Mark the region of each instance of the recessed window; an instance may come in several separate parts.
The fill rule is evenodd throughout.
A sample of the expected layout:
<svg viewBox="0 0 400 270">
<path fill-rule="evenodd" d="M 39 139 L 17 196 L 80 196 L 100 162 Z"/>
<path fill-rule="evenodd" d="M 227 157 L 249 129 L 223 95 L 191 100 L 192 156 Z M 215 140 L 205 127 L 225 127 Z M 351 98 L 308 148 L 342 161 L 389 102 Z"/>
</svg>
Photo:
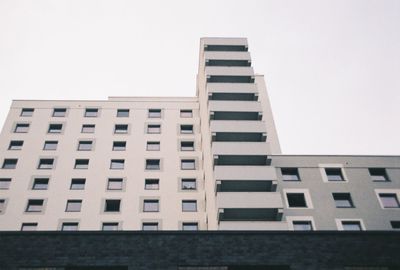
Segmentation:
<svg viewBox="0 0 400 270">
<path fill-rule="evenodd" d="M 34 109 L 32 108 L 23 108 L 21 111 L 21 112 L 20 116 L 25 117 L 29 117 L 33 116 Z"/>
<path fill-rule="evenodd" d="M 6 202 L 5 199 L 0 199 L 0 213 L 4 213 L 5 211 Z"/>
<path fill-rule="evenodd" d="M 160 142 L 158 141 L 148 141 L 147 143 L 146 150 L 149 151 L 159 151 L 160 149 Z"/>
<path fill-rule="evenodd" d="M 17 124 L 16 125 L 14 131 L 16 133 L 27 133 L 29 130 L 29 126 L 31 125 L 24 123 L 19 123 Z"/>
<path fill-rule="evenodd" d="M 142 224 L 142 230 L 145 231 L 157 231 L 158 229 L 158 223 L 156 222 L 146 222 Z"/>
<path fill-rule="evenodd" d="M 65 108 L 55 108 L 54 107 L 52 116 L 55 117 L 65 117 L 66 115 L 67 109 Z"/>
<path fill-rule="evenodd" d="M 183 151 L 194 151 L 194 142 L 192 141 L 181 141 L 181 145 L 180 150 Z"/>
<path fill-rule="evenodd" d="M 129 117 L 129 114 L 130 110 L 128 109 L 118 109 L 117 112 L 117 117 Z"/>
<path fill-rule="evenodd" d="M 348 231 L 361 231 L 362 229 L 362 227 L 360 221 L 341 221 L 343 230 Z"/>
<path fill-rule="evenodd" d="M 76 150 L 81 151 L 91 151 L 93 146 L 93 141 L 79 141 L 78 145 L 78 149 Z"/>
<path fill-rule="evenodd" d="M 102 226 L 102 230 L 105 231 L 115 231 L 119 230 L 119 223 L 115 222 L 106 222 L 108 223 L 103 223 Z"/>
<path fill-rule="evenodd" d="M 148 114 L 148 118 L 161 118 L 161 109 L 149 109 Z"/>
<path fill-rule="evenodd" d="M 298 173 L 298 168 L 281 168 L 281 170 L 282 176 L 284 181 L 300 181 L 299 172 Z"/>
<path fill-rule="evenodd" d="M 124 169 L 124 165 L 125 161 L 124 159 L 112 159 L 110 163 L 110 169 Z"/>
<path fill-rule="evenodd" d="M 197 201 L 195 200 L 183 200 L 182 203 L 182 211 L 185 212 L 196 212 L 197 210 Z"/>
<path fill-rule="evenodd" d="M 75 160 L 74 169 L 88 169 L 89 165 L 89 159 L 77 159 Z"/>
<path fill-rule="evenodd" d="M 28 200 L 28 203 L 26 208 L 26 212 L 41 212 L 43 209 L 44 204 L 44 200 L 40 199 L 32 199 Z"/>
<path fill-rule="evenodd" d="M 307 205 L 304 193 L 288 193 L 286 194 L 289 207 L 297 207 L 306 208 L 307 206 Z"/>
<path fill-rule="evenodd" d="M 45 159 L 41 159 L 40 158 L 39 163 L 37 168 L 40 169 L 53 169 L 54 165 L 54 159 L 50 159 L 44 158 Z"/>
<path fill-rule="evenodd" d="M 21 150 L 24 142 L 22 141 L 13 141 L 15 140 L 11 141 L 10 142 L 8 149 L 9 150 Z"/>
<path fill-rule="evenodd" d="M 48 133 L 55 134 L 61 133 L 62 131 L 62 129 L 63 125 L 61 124 L 50 124 L 48 129 Z"/>
<path fill-rule="evenodd" d="M 78 225 L 80 225 L 76 222 L 66 222 L 62 223 L 62 225 L 61 230 L 64 231 L 77 231 L 78 229 Z"/>
<path fill-rule="evenodd" d="M 344 178 L 342 173 L 342 169 L 340 168 L 325 168 L 325 172 L 327 176 L 328 181 L 344 181 Z"/>
<path fill-rule="evenodd" d="M 377 181 L 381 182 L 390 181 L 387 175 L 386 170 L 385 168 L 369 168 L 369 173 L 371 177 L 372 181 Z"/>
<path fill-rule="evenodd" d="M 400 207 L 398 199 L 396 194 L 394 193 L 380 193 L 379 196 L 379 198 L 384 209 L 385 208 L 398 208 Z"/>
<path fill-rule="evenodd" d="M 79 212 L 81 211 L 82 201 L 83 200 L 69 200 L 67 201 L 66 210 L 64 211 L 69 212 Z"/>
<path fill-rule="evenodd" d="M 181 161 L 181 169 L 184 170 L 195 170 L 195 160 L 193 159 L 184 159 L 182 160 Z"/>
<path fill-rule="evenodd" d="M 122 190 L 123 188 L 123 179 L 121 178 L 109 178 L 108 180 L 107 189 L 110 190 Z"/>
<path fill-rule="evenodd" d="M 84 190 L 86 181 L 86 179 L 82 178 L 73 178 L 72 180 L 71 178 L 71 182 L 70 189 L 73 190 Z"/>
<path fill-rule="evenodd" d="M 114 129 L 114 133 L 117 134 L 127 134 L 128 132 L 128 124 L 116 124 Z"/>
<path fill-rule="evenodd" d="M 86 108 L 84 116 L 87 117 L 97 117 L 98 115 L 98 108 Z"/>
<path fill-rule="evenodd" d="M 121 201 L 120 200 L 112 199 L 107 199 L 109 200 L 105 200 L 105 206 L 104 211 L 107 212 L 119 212 L 120 210 L 120 205 Z"/>
<path fill-rule="evenodd" d="M 293 230 L 298 231 L 311 231 L 313 230 L 312 223 L 311 221 L 293 221 Z"/>
<path fill-rule="evenodd" d="M 198 229 L 198 223 L 196 222 L 183 222 L 182 225 L 182 230 L 185 231 L 197 231 Z"/>
<path fill-rule="evenodd" d="M 10 188 L 11 180 L 11 178 L 0 178 L 0 190 L 3 189 L 1 190 L 6 190 Z"/>
<path fill-rule="evenodd" d="M 46 190 L 48 189 L 49 179 L 50 178 L 34 178 L 33 183 L 32 189 L 35 190 Z"/>
<path fill-rule="evenodd" d="M 184 109 L 185 110 L 180 110 L 180 117 L 183 118 L 191 118 L 193 117 L 193 113 L 192 110 L 188 110 Z"/>
<path fill-rule="evenodd" d="M 126 141 L 114 141 L 113 144 L 112 150 L 115 151 L 125 151 L 126 149 Z"/>
<path fill-rule="evenodd" d="M 38 223 L 23 223 L 21 227 L 21 231 L 36 231 L 37 229 Z"/>
<path fill-rule="evenodd" d="M 18 161 L 18 159 L 4 159 L 2 167 L 2 169 L 15 169 Z"/>
<path fill-rule="evenodd" d="M 159 188 L 159 179 L 145 179 L 145 189 L 148 190 L 158 190 Z"/>
<path fill-rule="evenodd" d="M 58 142 L 59 141 L 45 141 L 43 149 L 44 150 L 52 151 L 57 150 Z"/>
<path fill-rule="evenodd" d="M 180 128 L 180 133 L 183 134 L 193 134 L 193 125 L 181 125 Z"/>
<path fill-rule="evenodd" d="M 400 229 L 400 220 L 398 221 L 390 221 L 392 229 Z"/>
<path fill-rule="evenodd" d="M 181 189 L 184 190 L 196 190 L 197 186 L 196 188 L 196 179 L 188 178 L 190 179 L 186 178 L 181 180 Z"/>
<path fill-rule="evenodd" d="M 146 162 L 146 170 L 160 170 L 160 160 L 158 159 L 147 159 Z"/>
<path fill-rule="evenodd" d="M 354 208 L 354 205 L 350 193 L 332 193 L 336 208 Z"/>
<path fill-rule="evenodd" d="M 83 125 L 82 126 L 81 133 L 94 133 L 95 131 L 95 125 L 93 124 L 85 124 Z"/>
<path fill-rule="evenodd" d="M 150 134 L 157 134 L 161 133 L 161 125 L 159 124 L 149 124 L 147 127 L 147 133 Z"/>
<path fill-rule="evenodd" d="M 159 200 L 144 200 L 143 203 L 143 211 L 146 212 L 159 212 Z"/>
</svg>

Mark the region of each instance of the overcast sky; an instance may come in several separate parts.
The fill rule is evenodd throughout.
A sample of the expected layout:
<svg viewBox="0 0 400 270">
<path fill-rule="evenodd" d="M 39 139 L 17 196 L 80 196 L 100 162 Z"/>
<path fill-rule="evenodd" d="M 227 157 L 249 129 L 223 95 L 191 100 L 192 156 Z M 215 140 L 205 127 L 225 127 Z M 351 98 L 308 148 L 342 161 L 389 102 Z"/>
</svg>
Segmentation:
<svg viewBox="0 0 400 270">
<path fill-rule="evenodd" d="M 199 39 L 206 36 L 247 37 L 255 71 L 265 76 L 283 154 L 359 154 L 400 155 L 400 1 L 336 0 L 329 1 L 249 0 L 244 1 L 224 0 L 141 1 L 125 0 L 30 1 L 0 0 L 0 126 L 4 123 L 12 99 L 105 99 L 109 96 L 194 96 L 198 61 Z"/>
</svg>

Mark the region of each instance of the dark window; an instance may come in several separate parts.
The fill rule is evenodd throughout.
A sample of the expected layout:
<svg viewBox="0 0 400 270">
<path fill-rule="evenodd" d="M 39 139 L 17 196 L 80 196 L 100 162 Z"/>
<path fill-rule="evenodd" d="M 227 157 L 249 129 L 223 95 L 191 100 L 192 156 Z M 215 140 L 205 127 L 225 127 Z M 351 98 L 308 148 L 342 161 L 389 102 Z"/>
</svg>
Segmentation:
<svg viewBox="0 0 400 270">
<path fill-rule="evenodd" d="M 71 179 L 71 183 L 70 188 L 72 190 L 82 190 L 86 187 L 85 186 L 86 179 L 82 178 L 73 178 L 75 179 Z"/>
<path fill-rule="evenodd" d="M 34 109 L 32 108 L 23 108 L 21 111 L 21 112 L 20 116 L 25 117 L 29 117 L 33 116 Z"/>
<path fill-rule="evenodd" d="M 181 161 L 181 169 L 184 170 L 194 170 L 196 169 L 195 164 L 195 160 L 193 159 L 184 159 L 182 160 Z"/>
<path fill-rule="evenodd" d="M 390 222 L 393 229 L 400 229 L 400 220 L 398 221 L 392 221 Z"/>
<path fill-rule="evenodd" d="M 11 182 L 11 178 L 0 178 L 0 190 L 2 189 L 4 190 L 9 189 Z"/>
<path fill-rule="evenodd" d="M 192 141 L 182 141 L 181 144 L 181 151 L 194 151 L 194 142 Z"/>
<path fill-rule="evenodd" d="M 368 169 L 372 180 L 375 181 L 383 181 L 381 182 L 389 181 L 389 179 L 386 172 L 386 169 L 382 168 L 370 168 Z"/>
<path fill-rule="evenodd" d="M 109 178 L 108 181 L 107 189 L 110 190 L 122 190 L 123 188 L 123 179 L 121 178 Z"/>
<path fill-rule="evenodd" d="M 182 230 L 187 231 L 197 231 L 198 229 L 198 223 L 196 222 L 186 222 L 182 223 Z"/>
<path fill-rule="evenodd" d="M 342 221 L 342 224 L 343 230 L 350 231 L 361 231 L 362 229 L 360 221 Z"/>
<path fill-rule="evenodd" d="M 354 206 L 350 193 L 333 193 L 333 198 L 335 202 L 335 206 L 338 208 L 353 208 Z"/>
<path fill-rule="evenodd" d="M 78 146 L 78 151 L 90 151 L 92 150 L 93 142 L 91 141 L 79 141 Z"/>
<path fill-rule="evenodd" d="M 39 160 L 38 169 L 53 169 L 54 163 L 54 159 L 41 159 Z"/>
<path fill-rule="evenodd" d="M 328 181 L 344 181 L 344 178 L 342 173 L 342 169 L 340 168 L 325 168 L 325 170 L 327 177 Z"/>
<path fill-rule="evenodd" d="M 114 129 L 114 133 L 117 134 L 124 134 L 128 133 L 128 124 L 116 124 Z"/>
<path fill-rule="evenodd" d="M 35 178 L 33 182 L 32 190 L 47 190 L 48 188 L 49 178 Z"/>
<path fill-rule="evenodd" d="M 121 159 L 112 159 L 110 163 L 110 169 L 124 169 L 124 166 L 125 160 Z"/>
<path fill-rule="evenodd" d="M 196 190 L 196 179 L 182 179 L 181 182 L 181 189 L 184 190 Z"/>
<path fill-rule="evenodd" d="M 61 230 L 64 231 L 77 231 L 78 229 L 78 223 L 76 222 L 64 222 L 63 224 L 62 222 L 62 226 Z"/>
<path fill-rule="evenodd" d="M 66 115 L 66 113 L 67 109 L 65 108 L 56 108 L 52 110 L 54 111 L 53 112 L 52 116 L 55 117 L 65 117 Z"/>
<path fill-rule="evenodd" d="M 63 125 L 61 124 L 50 124 L 48 129 L 48 133 L 61 133 L 62 131 L 62 129 Z"/>
<path fill-rule="evenodd" d="M 298 173 L 298 168 L 281 168 L 281 170 L 282 176 L 284 181 L 300 181 L 299 172 Z"/>
<path fill-rule="evenodd" d="M 161 109 L 149 109 L 148 113 L 148 117 L 151 118 L 161 118 Z"/>
<path fill-rule="evenodd" d="M 381 202 L 383 207 L 386 208 L 398 208 L 400 207 L 398 199 L 396 194 L 394 193 L 380 193 L 379 196 Z"/>
<path fill-rule="evenodd" d="M 309 231 L 313 230 L 313 229 L 311 221 L 293 221 L 293 229 L 296 231 Z"/>
<path fill-rule="evenodd" d="M 158 190 L 159 188 L 159 179 L 145 179 L 145 189 L 148 190 Z"/>
<path fill-rule="evenodd" d="M 21 150 L 24 142 L 22 141 L 10 141 L 10 143 L 8 149 L 9 150 Z"/>
<path fill-rule="evenodd" d="M 97 117 L 98 115 L 98 109 L 96 108 L 87 108 L 85 111 L 85 112 L 84 116 L 87 117 Z"/>
<path fill-rule="evenodd" d="M 0 213 L 3 213 L 5 210 L 5 206 L 6 206 L 5 202 L 6 203 L 5 199 L 0 199 Z"/>
<path fill-rule="evenodd" d="M 180 133 L 183 134 L 192 134 L 193 132 L 193 125 L 181 125 L 180 128 Z"/>
<path fill-rule="evenodd" d="M 157 231 L 158 229 L 158 223 L 156 222 L 146 222 L 142 224 L 142 230 L 145 231 Z"/>
<path fill-rule="evenodd" d="M 180 110 L 180 117 L 185 118 L 191 118 L 193 117 L 193 113 L 192 110 L 188 110 L 184 109 L 186 110 Z"/>
<path fill-rule="evenodd" d="M 17 124 L 16 125 L 14 131 L 16 133 L 27 133 L 29 130 L 29 124 L 21 123 Z"/>
<path fill-rule="evenodd" d="M 126 149 L 126 141 L 114 141 L 113 144 L 112 150 L 115 151 L 125 151 Z"/>
<path fill-rule="evenodd" d="M 103 223 L 102 226 L 102 230 L 105 231 L 117 231 L 119 228 L 119 223 L 115 222 L 106 222 L 108 223 Z"/>
<path fill-rule="evenodd" d="M 26 212 L 41 212 L 43 210 L 44 200 L 38 199 L 31 199 L 27 201 L 29 202 L 28 203 L 26 208 Z"/>
<path fill-rule="evenodd" d="M 18 159 L 4 159 L 2 167 L 2 169 L 15 169 L 18 161 Z"/>
<path fill-rule="evenodd" d="M 111 199 L 107 199 L 109 200 L 105 200 L 105 212 L 119 212 L 120 210 L 120 205 L 121 201 L 119 200 Z"/>
<path fill-rule="evenodd" d="M 129 117 L 129 109 L 118 109 L 117 112 L 117 117 Z"/>
<path fill-rule="evenodd" d="M 144 200 L 143 205 L 143 211 L 146 212 L 158 212 L 159 210 L 159 200 Z"/>
<path fill-rule="evenodd" d="M 43 149 L 44 150 L 56 150 L 58 145 L 58 141 L 45 141 L 45 143 Z"/>
<path fill-rule="evenodd" d="M 82 126 L 81 133 L 94 133 L 95 131 L 95 125 L 93 124 L 85 124 L 83 125 Z"/>
<path fill-rule="evenodd" d="M 289 206 L 290 207 L 307 207 L 307 203 L 306 202 L 304 193 L 286 193 Z"/>
<path fill-rule="evenodd" d="M 196 212 L 197 210 L 197 201 L 195 200 L 183 200 L 182 203 L 182 211 L 185 212 Z"/>
<path fill-rule="evenodd" d="M 147 159 L 146 162 L 146 170 L 160 170 L 160 160 L 158 159 Z"/>
<path fill-rule="evenodd" d="M 75 160 L 74 169 L 88 169 L 89 165 L 89 159 L 77 159 Z"/>
<path fill-rule="evenodd" d="M 37 229 L 38 223 L 23 223 L 21 227 L 21 231 L 35 231 Z"/>
<path fill-rule="evenodd" d="M 83 200 L 69 200 L 67 201 L 66 210 L 64 211 L 69 212 L 79 212 L 81 211 L 82 201 Z"/>
<path fill-rule="evenodd" d="M 150 141 L 146 143 L 148 144 L 147 145 L 146 150 L 149 151 L 159 151 L 160 149 L 160 142 L 156 141 Z"/>
<path fill-rule="evenodd" d="M 157 134 L 161 133 L 161 125 L 159 124 L 149 124 L 147 127 L 147 133 L 150 134 Z"/>
</svg>

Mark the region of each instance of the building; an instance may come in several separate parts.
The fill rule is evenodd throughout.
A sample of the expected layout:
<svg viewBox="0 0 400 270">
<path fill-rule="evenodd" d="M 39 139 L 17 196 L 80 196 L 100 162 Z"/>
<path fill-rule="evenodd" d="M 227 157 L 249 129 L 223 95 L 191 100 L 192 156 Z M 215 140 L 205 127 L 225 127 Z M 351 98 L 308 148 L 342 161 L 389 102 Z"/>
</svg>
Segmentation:
<svg viewBox="0 0 400 270">
<path fill-rule="evenodd" d="M 115 269 L 339 269 L 397 269 L 400 263 L 397 257 L 400 223 L 400 156 L 298 156 L 282 155 L 263 76 L 254 74 L 246 38 L 202 38 L 200 45 L 200 55 L 196 98 L 177 98 L 111 97 L 107 100 L 93 101 L 17 100 L 13 102 L 0 137 L 0 231 L 0 248 L 6 251 L 0 261 L 10 269 L 43 269 L 49 267 L 64 269 L 100 269 L 111 266 Z M 163 244 L 172 257 L 161 257 L 151 264 L 132 255 L 142 252 L 142 258 L 154 258 L 154 251 L 148 243 Z M 276 247 L 289 250 L 294 245 L 299 249 L 265 258 Z M 376 259 L 367 255 L 373 251 L 379 252 L 383 246 L 391 249 Z M 95 254 L 85 253 L 70 244 L 75 241 L 86 250 L 96 250 Z M 313 251 L 305 257 L 303 251 L 310 247 L 303 241 L 305 236 Z M 53 255 L 53 247 L 66 251 L 61 255 Z M 194 251 L 189 249 L 196 242 L 203 242 Z M 347 255 L 349 251 L 356 252 L 359 258 Z M 28 256 L 18 253 L 24 247 Z M 102 245 L 110 252 L 102 254 Z M 336 249 L 345 245 L 349 250 Z M 33 254 L 42 257 L 38 262 Z M 38 249 L 43 246 L 44 256 Z M 342 230 L 363 232 L 337 232 Z"/>
</svg>

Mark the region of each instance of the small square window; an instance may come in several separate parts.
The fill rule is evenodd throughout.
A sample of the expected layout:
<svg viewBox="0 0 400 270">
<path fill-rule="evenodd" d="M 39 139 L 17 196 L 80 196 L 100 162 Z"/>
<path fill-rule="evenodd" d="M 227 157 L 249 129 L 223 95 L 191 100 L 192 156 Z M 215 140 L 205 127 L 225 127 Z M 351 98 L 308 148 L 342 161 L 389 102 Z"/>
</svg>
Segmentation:
<svg viewBox="0 0 400 270">
<path fill-rule="evenodd" d="M 11 182 L 11 178 L 0 178 L 0 190 L 5 190 L 9 189 Z"/>
<path fill-rule="evenodd" d="M 145 189 L 148 190 L 158 190 L 159 188 L 159 179 L 145 179 Z"/>
<path fill-rule="evenodd" d="M 156 222 L 146 222 L 142 224 L 142 230 L 145 231 L 157 231 L 158 229 L 158 223 Z"/>
<path fill-rule="evenodd" d="M 88 169 L 89 165 L 89 159 L 77 159 L 75 160 L 74 169 Z"/>
<path fill-rule="evenodd" d="M 61 230 L 64 231 L 78 231 L 78 223 L 76 222 L 66 222 L 62 223 L 62 225 Z"/>
<path fill-rule="evenodd" d="M 281 170 L 282 176 L 284 181 L 300 181 L 299 172 L 298 173 L 298 168 L 281 168 Z"/>
<path fill-rule="evenodd" d="M 312 231 L 313 229 L 311 221 L 293 221 L 293 229 L 296 231 Z"/>
<path fill-rule="evenodd" d="M 98 115 L 98 109 L 96 108 L 86 108 L 84 116 L 87 117 L 97 117 Z"/>
<path fill-rule="evenodd" d="M 184 159 L 182 160 L 181 161 L 181 169 L 184 170 L 195 170 L 196 168 L 195 164 L 195 160 L 193 159 Z"/>
<path fill-rule="evenodd" d="M 377 181 L 382 182 L 389 181 L 389 179 L 387 175 L 386 170 L 385 168 L 369 168 L 369 173 L 371 177 L 372 181 Z"/>
<path fill-rule="evenodd" d="M 396 194 L 394 193 L 380 193 L 379 196 L 381 203 L 384 209 L 385 208 L 398 208 L 400 207 L 398 199 Z"/>
<path fill-rule="evenodd" d="M 53 169 L 54 165 L 54 159 L 49 159 L 43 158 L 45 159 L 41 159 L 40 158 L 39 163 L 37 168 L 40 169 Z"/>
<path fill-rule="evenodd" d="M 148 141 L 147 144 L 146 150 L 149 151 L 159 151 L 160 149 L 160 142 L 156 141 Z"/>
<path fill-rule="evenodd" d="M 343 230 L 348 231 L 361 231 L 362 229 L 360 221 L 341 221 Z"/>
<path fill-rule="evenodd" d="M 83 125 L 82 126 L 81 133 L 94 133 L 95 131 L 95 125 L 93 124 L 85 124 Z"/>
<path fill-rule="evenodd" d="M 182 211 L 185 212 L 196 212 L 197 210 L 197 201 L 195 200 L 183 200 L 182 203 Z"/>
<path fill-rule="evenodd" d="M 128 124 L 116 124 L 114 129 L 114 133 L 117 134 L 127 134 L 128 132 Z"/>
<path fill-rule="evenodd" d="M 180 128 L 180 133 L 183 134 L 193 134 L 193 125 L 181 125 Z"/>
<path fill-rule="evenodd" d="M 44 150 L 52 151 L 57 150 L 58 142 L 59 141 L 45 141 L 45 143 L 43 149 Z"/>
<path fill-rule="evenodd" d="M 0 213 L 4 213 L 5 209 L 6 203 L 5 199 L 0 199 Z"/>
<path fill-rule="evenodd" d="M 106 222 L 108 223 L 103 223 L 102 226 L 102 230 L 105 231 L 118 231 L 119 229 L 119 223 L 115 222 Z"/>
<path fill-rule="evenodd" d="M 36 231 L 37 229 L 38 223 L 23 223 L 21 227 L 21 231 Z"/>
<path fill-rule="evenodd" d="M 400 221 L 390 221 L 392 228 L 393 229 L 400 229 Z"/>
<path fill-rule="evenodd" d="M 24 123 L 19 123 L 17 124 L 16 125 L 14 131 L 16 133 L 27 133 L 29 130 L 29 126 L 31 125 Z"/>
<path fill-rule="evenodd" d="M 107 189 L 110 190 L 122 190 L 123 188 L 123 179 L 121 178 L 109 178 L 108 180 Z"/>
<path fill-rule="evenodd" d="M 159 200 L 144 200 L 143 205 L 143 212 L 159 212 Z"/>
<path fill-rule="evenodd" d="M 112 150 L 115 151 L 125 151 L 126 149 L 126 141 L 114 141 L 113 144 Z"/>
<path fill-rule="evenodd" d="M 2 169 L 15 169 L 18 161 L 18 159 L 4 159 L 2 167 Z"/>
<path fill-rule="evenodd" d="M 197 231 L 198 229 L 198 223 L 196 222 L 183 222 L 182 225 L 182 230 L 185 231 Z"/>
<path fill-rule="evenodd" d="M 32 108 L 23 108 L 21 111 L 21 112 L 20 116 L 25 117 L 29 117 L 33 116 L 34 109 Z"/>
<path fill-rule="evenodd" d="M 161 125 L 159 124 L 149 124 L 147 127 L 147 133 L 150 134 L 160 134 L 161 132 Z"/>
<path fill-rule="evenodd" d="M 118 109 L 117 112 L 117 117 L 129 117 L 129 114 L 130 110 L 128 109 Z"/>
<path fill-rule="evenodd" d="M 192 141 L 182 141 L 181 144 L 180 150 L 183 151 L 194 151 L 194 142 Z"/>
<path fill-rule="evenodd" d="M 76 150 L 81 151 L 91 151 L 93 146 L 93 141 L 79 141 L 78 145 L 78 149 Z"/>
<path fill-rule="evenodd" d="M 289 207 L 298 207 L 305 208 L 307 207 L 307 203 L 306 202 L 304 193 L 288 193 L 286 194 L 287 198 Z"/>
<path fill-rule="evenodd" d="M 161 109 L 149 109 L 148 114 L 148 118 L 161 118 Z"/>
<path fill-rule="evenodd" d="M 54 134 L 61 133 L 62 131 L 62 129 L 63 125 L 61 124 L 50 124 L 48 129 L 48 133 Z"/>
<path fill-rule="evenodd" d="M 105 206 L 104 211 L 107 212 L 119 212 L 120 210 L 120 205 L 121 201 L 120 200 L 112 199 L 107 199 L 109 200 L 105 200 Z"/>
<path fill-rule="evenodd" d="M 69 212 L 79 212 L 81 211 L 82 201 L 83 200 L 69 200 L 67 201 L 66 210 L 64 211 Z"/>
<path fill-rule="evenodd" d="M 67 109 L 65 108 L 55 108 L 54 107 L 52 116 L 55 117 L 65 117 L 66 115 Z"/>
<path fill-rule="evenodd" d="M 325 168 L 325 170 L 327 177 L 328 181 L 344 181 L 344 178 L 342 173 L 342 169 L 340 168 Z"/>
<path fill-rule="evenodd" d="M 35 178 L 33 182 L 32 190 L 46 190 L 48 189 L 49 179 L 50 178 Z"/>
<path fill-rule="evenodd" d="M 333 200 L 334 198 L 336 208 L 354 208 L 354 206 L 350 193 L 333 193 Z"/>
<path fill-rule="evenodd" d="M 70 189 L 73 190 L 84 190 L 85 186 L 86 179 L 82 178 L 73 178 L 72 180 L 71 178 L 71 182 Z"/>
<path fill-rule="evenodd" d="M 124 169 L 124 166 L 125 160 L 121 159 L 112 159 L 110 163 L 110 169 L 120 169 L 120 170 Z"/>
<path fill-rule="evenodd" d="M 26 208 L 26 212 L 41 212 L 43 210 L 44 200 L 38 199 L 31 199 L 27 201 L 29 202 L 28 203 Z"/>
<path fill-rule="evenodd" d="M 183 118 L 192 118 L 193 116 L 193 114 L 192 110 L 188 110 L 184 109 L 182 110 L 180 110 L 180 117 Z"/>
<path fill-rule="evenodd" d="M 8 149 L 9 150 L 21 150 L 24 142 L 22 141 L 10 141 L 10 143 Z"/>
<path fill-rule="evenodd" d="M 147 159 L 146 162 L 146 170 L 160 170 L 160 160 L 158 159 Z"/>
<path fill-rule="evenodd" d="M 196 190 L 197 186 L 196 188 L 196 179 L 182 179 L 181 182 L 181 189 L 184 190 Z"/>
</svg>

